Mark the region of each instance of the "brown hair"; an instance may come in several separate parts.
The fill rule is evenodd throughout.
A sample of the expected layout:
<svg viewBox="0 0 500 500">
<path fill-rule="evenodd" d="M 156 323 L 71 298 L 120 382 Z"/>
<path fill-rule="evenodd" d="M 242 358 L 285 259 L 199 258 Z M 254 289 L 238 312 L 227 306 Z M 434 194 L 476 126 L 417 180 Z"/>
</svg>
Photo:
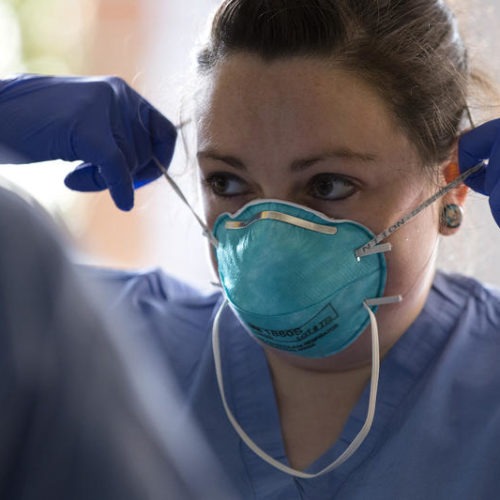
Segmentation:
<svg viewBox="0 0 500 500">
<path fill-rule="evenodd" d="M 466 51 L 459 35 L 453 15 L 441 0 L 225 0 L 219 8 L 213 22 L 209 43 L 198 55 L 198 69 L 201 74 L 209 74 L 216 64 L 228 55 L 239 52 L 253 53 L 268 61 L 293 56 L 330 58 L 334 64 L 353 72 L 373 86 L 390 107 L 427 166 L 441 163 L 449 157 L 467 109 L 467 90 L 470 78 Z"/>
</svg>

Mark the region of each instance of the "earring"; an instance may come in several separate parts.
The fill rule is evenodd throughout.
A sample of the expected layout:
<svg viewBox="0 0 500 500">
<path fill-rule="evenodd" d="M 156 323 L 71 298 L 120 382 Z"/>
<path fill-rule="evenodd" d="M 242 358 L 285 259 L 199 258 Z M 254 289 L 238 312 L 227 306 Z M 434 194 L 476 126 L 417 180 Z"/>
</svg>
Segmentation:
<svg viewBox="0 0 500 500">
<path fill-rule="evenodd" d="M 452 229 L 458 228 L 462 224 L 463 218 L 463 211 L 462 207 L 453 203 L 451 203 L 444 206 L 441 213 L 441 223 L 446 227 Z"/>
</svg>

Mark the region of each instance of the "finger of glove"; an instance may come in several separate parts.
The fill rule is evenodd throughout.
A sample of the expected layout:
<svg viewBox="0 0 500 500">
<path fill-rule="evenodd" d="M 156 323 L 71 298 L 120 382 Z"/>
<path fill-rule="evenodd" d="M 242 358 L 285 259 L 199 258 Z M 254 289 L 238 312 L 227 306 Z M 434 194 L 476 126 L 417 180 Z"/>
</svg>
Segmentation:
<svg viewBox="0 0 500 500">
<path fill-rule="evenodd" d="M 474 190 L 482 194 L 489 196 L 500 182 L 500 142 L 497 142 L 492 149 L 487 166 L 465 180 L 465 183 Z"/>
<path fill-rule="evenodd" d="M 133 184 L 136 189 L 145 185 L 155 180 L 162 175 L 161 171 L 153 160 L 147 164 L 143 167 L 134 175 Z"/>
<path fill-rule="evenodd" d="M 113 155 L 105 160 L 100 166 L 100 174 L 104 179 L 109 190 L 112 198 L 116 206 L 122 210 L 127 211 L 133 207 L 134 199 L 134 194 L 132 178 L 127 161 L 121 151 L 117 149 Z"/>
<path fill-rule="evenodd" d="M 145 100 L 141 100 L 139 108 L 134 125 L 133 141 L 135 146 L 136 164 L 133 170 L 133 179 L 134 187 L 137 188 L 147 184 L 158 178 L 162 173 L 153 158 L 155 158 L 163 165 L 168 167 L 171 162 L 173 155 L 177 133 L 175 126 Z"/>
<path fill-rule="evenodd" d="M 111 185 L 108 186 L 109 191 L 112 198 L 116 206 L 120 209 L 124 211 L 128 211 L 132 209 L 134 205 L 134 188 L 131 179 Z"/>
<path fill-rule="evenodd" d="M 130 210 L 133 206 L 133 188 L 128 189 L 129 183 L 123 186 L 119 184 L 115 186 L 109 187 L 106 182 L 105 178 L 101 175 L 99 167 L 89 163 L 85 163 L 80 165 L 66 176 L 64 180 L 66 186 L 73 190 L 84 192 L 95 192 L 109 189 L 112 197 L 117 207 L 123 210 Z"/>
<path fill-rule="evenodd" d="M 489 203 L 492 214 L 496 223 L 500 228 L 500 184 L 497 184 L 492 191 L 489 199 Z"/>
<path fill-rule="evenodd" d="M 160 162 L 167 169 L 172 160 L 175 149 L 175 145 L 177 136 L 177 131 L 174 125 L 157 110 L 155 108 L 151 108 L 149 112 L 149 133 L 151 137 L 152 147 L 153 153 Z"/>
<path fill-rule="evenodd" d="M 100 175 L 98 167 L 90 163 L 83 163 L 77 167 L 65 177 L 64 182 L 67 187 L 73 190 L 84 192 L 102 191 L 107 188 L 104 178 Z"/>
<path fill-rule="evenodd" d="M 123 210 L 130 210 L 133 206 L 133 202 L 134 196 L 131 176 L 128 170 L 127 164 L 121 152 L 118 151 L 108 159 L 101 162 L 99 166 L 87 163 L 81 165 L 66 177 L 65 184 L 72 189 L 82 191 L 99 191 L 108 188 L 117 207 Z"/>
<path fill-rule="evenodd" d="M 79 190 L 93 191 L 102 190 L 104 180 L 104 187 L 108 189 L 118 208 L 128 211 L 133 205 L 133 188 L 131 174 L 136 156 L 130 136 L 130 124 L 123 119 L 122 108 L 117 100 L 116 94 L 109 83 L 98 82 L 94 95 L 95 99 L 89 105 L 88 111 L 78 123 L 73 132 L 72 145 L 75 157 L 86 161 L 87 168 L 91 165 L 98 168 L 85 173 L 80 172 L 81 168 L 69 177 L 67 184 Z"/>
<path fill-rule="evenodd" d="M 134 177 L 143 165 L 148 164 L 151 159 L 153 142 L 149 128 L 150 114 L 154 108 L 139 94 L 122 80 L 118 78 L 109 78 L 108 80 L 111 86 L 114 90 L 114 99 L 113 104 L 110 108 L 110 125 L 114 141 L 119 147 L 129 162 L 129 170 Z"/>
<path fill-rule="evenodd" d="M 487 167 L 485 170 L 485 181 L 484 185 L 486 194 L 492 196 L 492 194 L 497 188 L 500 184 L 500 137 L 492 148 L 492 150 Z"/>
<path fill-rule="evenodd" d="M 460 137 L 459 142 L 459 164 L 462 172 L 475 165 L 480 161 L 489 158 L 494 145 L 500 138 L 500 119 L 496 119 L 488 122 L 478 127 L 467 132 Z"/>
<path fill-rule="evenodd" d="M 500 175 L 497 171 L 496 164 L 500 165 L 499 149 L 500 139 L 500 118 L 486 123 L 464 134 L 459 141 L 459 164 L 461 172 L 463 172 L 482 161 L 489 158 L 492 168 L 483 169 L 469 177 L 465 182 L 470 188 L 483 194 L 488 194 L 495 184 L 495 180 Z"/>
</svg>

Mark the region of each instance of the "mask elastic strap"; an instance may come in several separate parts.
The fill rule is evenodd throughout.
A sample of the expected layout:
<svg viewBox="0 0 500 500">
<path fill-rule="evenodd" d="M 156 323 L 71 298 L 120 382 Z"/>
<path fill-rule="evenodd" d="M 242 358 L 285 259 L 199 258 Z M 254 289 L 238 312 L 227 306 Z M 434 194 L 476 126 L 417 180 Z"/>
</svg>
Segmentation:
<svg viewBox="0 0 500 500">
<path fill-rule="evenodd" d="M 435 194 L 426 200 L 411 212 L 403 217 L 392 225 L 387 229 L 377 235 L 371 240 L 355 252 L 356 257 L 360 258 L 370 254 L 372 249 L 378 245 L 382 241 L 406 224 L 422 211 L 433 203 L 438 199 L 459 185 L 467 178 L 481 169 L 487 164 L 483 161 L 464 172 L 448 184 L 435 193 Z"/>
<path fill-rule="evenodd" d="M 153 160 L 159 169 L 162 173 L 169 184 L 181 200 L 189 209 L 202 229 L 203 231 L 203 235 L 208 238 L 212 245 L 216 248 L 218 244 L 218 242 L 208 227 L 205 223 L 192 207 L 180 188 L 176 182 L 172 178 L 168 173 L 167 170 L 155 156 L 153 156 Z"/>
<path fill-rule="evenodd" d="M 221 315 L 227 304 L 227 300 L 224 300 L 217 313 L 213 324 L 212 333 L 213 352 L 216 375 L 219 391 L 225 412 L 233 428 L 246 445 L 265 462 L 279 470 L 292 476 L 305 479 L 311 479 L 327 473 L 338 467 L 342 464 L 356 452 L 370 431 L 374 417 L 378 387 L 380 363 L 379 348 L 379 340 L 377 322 L 374 314 L 366 302 L 362 303 L 370 316 L 372 347 L 372 364 L 369 400 L 367 414 L 364 425 L 346 450 L 332 463 L 317 473 L 312 474 L 294 469 L 273 458 L 259 447 L 248 435 L 239 424 L 228 405 L 225 394 L 222 371 L 219 338 L 219 326 Z"/>
</svg>

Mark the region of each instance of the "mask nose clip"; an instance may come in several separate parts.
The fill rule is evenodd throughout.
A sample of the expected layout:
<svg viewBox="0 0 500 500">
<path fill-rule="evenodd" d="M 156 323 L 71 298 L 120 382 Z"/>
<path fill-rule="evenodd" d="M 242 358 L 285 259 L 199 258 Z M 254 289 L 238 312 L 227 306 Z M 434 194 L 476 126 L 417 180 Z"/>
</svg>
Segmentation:
<svg viewBox="0 0 500 500">
<path fill-rule="evenodd" d="M 363 257 L 380 253 L 384 253 L 388 252 L 392 250 L 392 245 L 389 243 L 378 244 L 371 246 L 369 242 L 368 244 L 356 250 L 355 254 L 357 261 L 360 261 L 362 257 Z"/>
</svg>

